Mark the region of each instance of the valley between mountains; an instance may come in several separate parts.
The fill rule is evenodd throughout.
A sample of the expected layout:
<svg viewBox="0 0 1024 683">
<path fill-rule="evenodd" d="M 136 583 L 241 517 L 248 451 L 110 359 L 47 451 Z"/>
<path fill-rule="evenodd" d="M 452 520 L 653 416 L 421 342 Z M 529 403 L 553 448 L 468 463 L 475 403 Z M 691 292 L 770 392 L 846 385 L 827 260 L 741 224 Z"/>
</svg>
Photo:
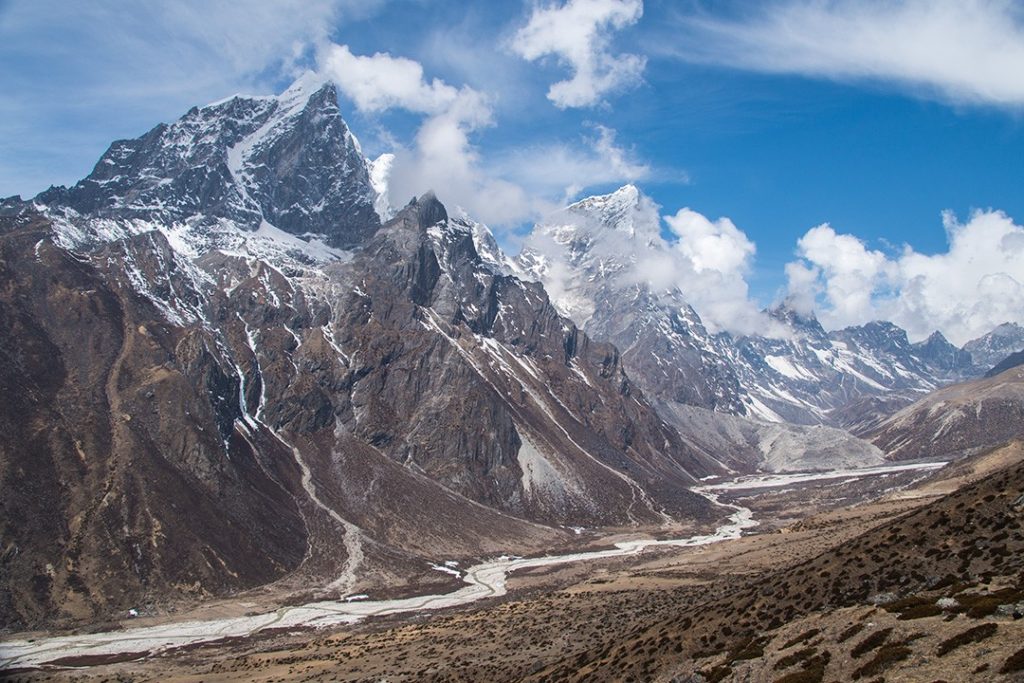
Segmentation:
<svg viewBox="0 0 1024 683">
<path fill-rule="evenodd" d="M 837 679 L 945 680 L 1012 679 L 1021 664 L 1024 372 L 1018 362 L 1024 330 L 1012 320 L 958 349 L 937 332 L 918 343 L 889 321 L 830 331 L 790 300 L 764 310 L 764 334 L 742 335 L 707 327 L 682 291 L 643 277 L 642 255 L 666 249 L 656 206 L 634 185 L 574 203 L 537 225 L 516 257 L 505 254 L 487 227 L 428 192 L 397 208 L 387 202 L 389 156 L 368 160 L 340 112 L 335 86 L 307 73 L 278 97 L 233 97 L 196 109 L 133 140 L 116 141 L 78 184 L 0 201 L 0 579 L 0 668 L 11 678 L 182 680 L 725 680 L 818 681 Z"/>
</svg>

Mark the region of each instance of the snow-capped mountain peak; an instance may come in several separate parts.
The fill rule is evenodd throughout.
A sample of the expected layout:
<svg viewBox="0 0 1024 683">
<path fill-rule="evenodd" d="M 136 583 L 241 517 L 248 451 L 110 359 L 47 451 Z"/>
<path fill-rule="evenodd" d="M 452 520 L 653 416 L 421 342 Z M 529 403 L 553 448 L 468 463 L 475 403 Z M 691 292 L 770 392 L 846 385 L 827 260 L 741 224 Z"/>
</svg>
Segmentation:
<svg viewBox="0 0 1024 683">
<path fill-rule="evenodd" d="M 295 235 L 315 235 L 332 246 L 345 248 L 360 243 L 380 225 L 374 206 L 377 196 L 370 182 L 368 165 L 358 143 L 340 114 L 335 86 L 308 72 L 277 97 L 235 97 L 191 110 L 172 124 L 161 124 L 140 138 L 114 142 L 89 176 L 70 188 L 52 188 L 38 196 L 39 203 L 114 220 L 146 220 L 164 223 L 226 219 L 253 231 L 265 223 Z"/>
<path fill-rule="evenodd" d="M 996 365 L 1013 353 L 1024 349 L 1024 327 L 1016 323 L 1009 322 L 999 325 L 987 334 L 966 343 L 963 348 L 970 353 L 975 366 L 983 372 Z"/>
<path fill-rule="evenodd" d="M 614 229 L 632 236 L 636 235 L 637 227 L 637 218 L 636 213 L 640 207 L 642 195 L 636 185 L 628 184 L 609 194 L 589 197 L 583 199 L 567 207 L 565 212 L 582 216 L 587 216 L 596 220 L 600 226 Z"/>
</svg>

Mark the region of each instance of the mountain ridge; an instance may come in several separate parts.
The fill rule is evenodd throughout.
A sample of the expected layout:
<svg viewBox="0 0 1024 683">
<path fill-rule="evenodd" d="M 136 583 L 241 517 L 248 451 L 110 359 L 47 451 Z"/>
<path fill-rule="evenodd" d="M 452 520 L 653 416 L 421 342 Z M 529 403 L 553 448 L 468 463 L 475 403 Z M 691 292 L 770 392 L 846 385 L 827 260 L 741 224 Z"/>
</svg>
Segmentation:
<svg viewBox="0 0 1024 683">
<path fill-rule="evenodd" d="M 937 387 L 982 373 L 966 351 L 953 346 L 939 333 L 912 345 L 902 329 L 882 320 L 826 333 L 813 314 L 799 313 L 785 302 L 763 311 L 769 334 L 738 334 L 710 331 L 677 285 L 665 287 L 647 275 L 645 263 L 668 254 L 672 246 L 660 235 L 658 208 L 632 184 L 609 194 L 588 198 L 571 205 L 534 229 L 514 265 L 518 275 L 545 283 L 560 310 L 598 338 L 607 339 L 623 349 L 627 366 L 648 393 L 664 400 L 770 421 L 854 428 L 883 418 L 868 399 L 909 402 Z"/>
</svg>

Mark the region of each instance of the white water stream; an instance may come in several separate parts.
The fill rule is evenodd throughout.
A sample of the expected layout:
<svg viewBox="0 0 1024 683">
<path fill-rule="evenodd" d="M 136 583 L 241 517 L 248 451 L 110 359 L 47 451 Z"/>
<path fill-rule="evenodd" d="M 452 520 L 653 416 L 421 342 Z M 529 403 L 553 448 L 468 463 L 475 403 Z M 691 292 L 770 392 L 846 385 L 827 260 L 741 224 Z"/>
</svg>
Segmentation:
<svg viewBox="0 0 1024 683">
<path fill-rule="evenodd" d="M 705 545 L 740 537 L 743 531 L 758 524 L 747 507 L 724 505 L 736 511 L 714 533 L 670 540 L 641 539 L 619 542 L 609 549 L 533 558 L 501 557 L 470 567 L 462 579 L 467 585 L 452 593 L 391 600 L 366 600 L 356 601 L 332 600 L 282 607 L 274 611 L 256 615 L 171 623 L 146 627 L 132 627 L 117 631 L 16 640 L 0 642 L 0 671 L 11 668 L 39 666 L 59 658 L 122 655 L 133 653 L 151 654 L 173 648 L 235 637 L 247 637 L 269 628 L 319 628 L 354 623 L 370 616 L 439 609 L 464 605 L 484 598 L 505 595 L 507 575 L 516 570 L 640 554 L 645 548 L 658 546 L 685 547 Z M 897 465 L 819 473 L 749 477 L 693 489 L 717 503 L 717 492 L 729 489 L 764 488 L 824 479 L 853 478 L 885 474 L 913 469 L 933 469 L 945 463 L 927 463 L 915 465 Z"/>
</svg>

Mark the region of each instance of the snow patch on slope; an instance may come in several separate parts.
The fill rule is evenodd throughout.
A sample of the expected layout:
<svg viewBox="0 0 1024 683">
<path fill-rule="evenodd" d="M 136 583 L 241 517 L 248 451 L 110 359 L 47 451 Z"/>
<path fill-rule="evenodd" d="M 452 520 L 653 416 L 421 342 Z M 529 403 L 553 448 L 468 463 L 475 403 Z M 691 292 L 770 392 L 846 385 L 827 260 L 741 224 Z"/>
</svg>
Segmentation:
<svg viewBox="0 0 1024 683">
<path fill-rule="evenodd" d="M 368 163 L 369 177 L 371 186 L 376 195 L 374 207 L 382 223 L 391 219 L 395 212 L 389 201 L 389 180 L 394 161 L 396 155 L 386 152 Z"/>
</svg>

